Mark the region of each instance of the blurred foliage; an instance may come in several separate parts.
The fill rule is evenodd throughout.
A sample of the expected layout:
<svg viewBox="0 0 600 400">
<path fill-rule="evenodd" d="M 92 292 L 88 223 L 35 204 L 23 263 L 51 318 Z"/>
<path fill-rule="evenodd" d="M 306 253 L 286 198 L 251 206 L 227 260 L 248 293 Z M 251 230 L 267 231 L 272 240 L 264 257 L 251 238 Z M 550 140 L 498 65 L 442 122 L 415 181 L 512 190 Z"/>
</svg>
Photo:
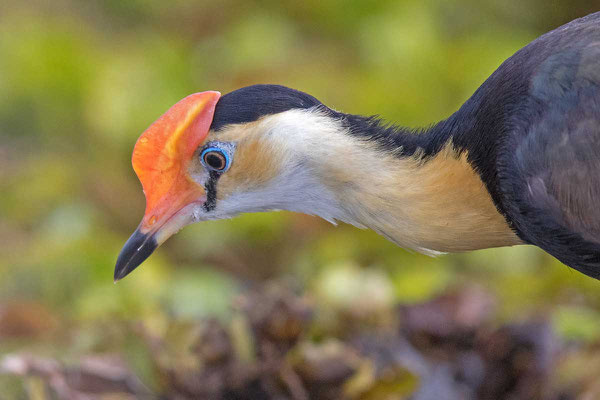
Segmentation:
<svg viewBox="0 0 600 400">
<path fill-rule="evenodd" d="M 316 334 L 335 331 L 331 317 L 364 308 L 364 313 L 378 315 L 395 306 L 421 303 L 457 287 L 478 284 L 497 298 L 498 308 L 494 318 L 497 324 L 540 316 L 550 320 L 561 340 L 578 348 L 600 345 L 600 290 L 597 282 L 569 269 L 541 251 L 530 247 L 488 250 L 433 259 L 404 251 L 373 233 L 346 226 L 333 227 L 315 218 L 285 212 L 243 216 L 230 221 L 215 221 L 188 227 L 157 251 L 140 269 L 116 286 L 111 282 L 115 257 L 143 214 L 144 198 L 130 164 L 131 150 L 138 135 L 173 103 L 193 92 L 213 89 L 225 92 L 253 83 L 278 83 L 308 92 L 333 108 L 355 113 L 374 114 L 410 126 L 424 126 L 452 114 L 503 60 L 540 34 L 570 20 L 597 10 L 600 3 L 588 0 L 476 1 L 369 0 L 241 1 L 234 0 L 28 1 L 4 0 L 0 7 L 0 353 L 21 352 L 57 358 L 69 364 L 91 353 L 121 353 L 145 384 L 155 387 L 146 349 L 131 324 L 142 322 L 161 334 L 174 321 L 181 323 L 209 316 L 230 322 L 234 297 L 268 279 L 277 279 L 303 291 L 319 305 Z M 29 390 L 13 378 L 0 376 L 0 392 L 9 396 L 35 392 L 36 383 L 29 382 Z M 575 379 L 585 362 L 574 360 L 563 379 Z"/>
</svg>

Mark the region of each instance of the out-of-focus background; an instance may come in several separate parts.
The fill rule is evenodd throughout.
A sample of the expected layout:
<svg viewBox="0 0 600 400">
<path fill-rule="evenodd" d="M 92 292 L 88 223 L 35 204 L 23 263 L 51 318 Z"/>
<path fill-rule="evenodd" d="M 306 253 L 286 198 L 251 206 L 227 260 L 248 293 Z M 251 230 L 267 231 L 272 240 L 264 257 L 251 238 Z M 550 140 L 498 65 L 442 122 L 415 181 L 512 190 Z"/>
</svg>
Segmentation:
<svg viewBox="0 0 600 400">
<path fill-rule="evenodd" d="M 374 114 L 408 126 L 423 126 L 451 115 L 505 59 L 542 33 L 599 9 L 598 1 L 575 0 L 345 1 L 338 0 L 270 1 L 162 1 L 3 0 L 0 11 L 0 397 L 43 399 L 85 395 L 123 399 L 163 395 L 169 398 L 355 398 L 359 399 L 446 398 L 600 398 L 600 283 L 571 270 L 538 249 L 526 246 L 431 258 L 403 250 L 373 233 L 346 226 L 334 227 L 316 218 L 284 212 L 241 216 L 233 220 L 202 223 L 188 227 L 167 242 L 134 273 L 114 286 L 112 276 L 116 255 L 143 215 L 144 197 L 129 160 L 138 134 L 175 102 L 193 92 L 216 89 L 224 93 L 249 84 L 278 83 L 308 92 L 333 108 L 353 113 Z"/>
</svg>

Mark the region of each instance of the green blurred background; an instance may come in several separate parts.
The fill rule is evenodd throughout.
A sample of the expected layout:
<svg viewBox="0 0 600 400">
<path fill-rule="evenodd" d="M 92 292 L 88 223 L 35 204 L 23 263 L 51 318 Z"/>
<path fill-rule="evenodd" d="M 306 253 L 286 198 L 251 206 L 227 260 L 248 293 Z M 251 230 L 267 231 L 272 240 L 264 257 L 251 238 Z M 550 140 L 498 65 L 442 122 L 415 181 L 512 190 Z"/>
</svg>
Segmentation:
<svg viewBox="0 0 600 400">
<path fill-rule="evenodd" d="M 334 227 L 316 218 L 284 212 L 241 216 L 233 220 L 195 224 L 172 238 L 131 275 L 114 286 L 112 276 L 116 255 L 143 215 L 144 197 L 129 160 L 138 134 L 175 102 L 193 92 L 212 90 L 226 92 L 254 83 L 278 83 L 310 93 L 329 106 L 349 113 L 374 114 L 408 126 L 423 126 L 446 117 L 458 108 L 502 61 L 540 34 L 599 8 L 598 1 L 570 0 L 351 1 L 333 0 L 278 1 L 188 0 L 27 1 L 5 0 L 0 4 L 0 353 L 24 352 L 75 361 L 83 354 L 114 351 L 130 355 L 137 374 L 145 378 L 144 350 L 128 327 L 131 321 L 143 321 L 160 327 L 167 320 L 185 321 L 208 315 L 229 319 L 234 296 L 267 280 L 285 281 L 314 297 L 324 307 L 345 307 L 372 296 L 387 305 L 410 304 L 427 300 L 454 287 L 477 284 L 498 298 L 498 320 L 517 320 L 539 314 L 549 318 L 563 339 L 596 344 L 600 335 L 600 287 L 598 282 L 571 270 L 539 250 L 525 246 L 432 258 L 404 251 L 371 232 L 347 226 Z M 15 380 L 0 376 L 0 384 L 9 387 Z"/>
</svg>

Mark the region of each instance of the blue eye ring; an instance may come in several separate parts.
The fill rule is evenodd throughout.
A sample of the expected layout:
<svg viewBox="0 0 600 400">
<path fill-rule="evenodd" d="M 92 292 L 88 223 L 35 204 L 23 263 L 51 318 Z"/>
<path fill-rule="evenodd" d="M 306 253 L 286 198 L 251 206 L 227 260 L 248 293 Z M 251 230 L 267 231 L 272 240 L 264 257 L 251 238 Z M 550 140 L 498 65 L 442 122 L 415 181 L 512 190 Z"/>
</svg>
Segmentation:
<svg viewBox="0 0 600 400">
<path fill-rule="evenodd" d="M 200 157 L 201 162 L 207 169 L 219 172 L 225 172 L 229 167 L 231 162 L 228 154 L 223 150 L 217 147 L 208 147 L 201 152 Z"/>
</svg>

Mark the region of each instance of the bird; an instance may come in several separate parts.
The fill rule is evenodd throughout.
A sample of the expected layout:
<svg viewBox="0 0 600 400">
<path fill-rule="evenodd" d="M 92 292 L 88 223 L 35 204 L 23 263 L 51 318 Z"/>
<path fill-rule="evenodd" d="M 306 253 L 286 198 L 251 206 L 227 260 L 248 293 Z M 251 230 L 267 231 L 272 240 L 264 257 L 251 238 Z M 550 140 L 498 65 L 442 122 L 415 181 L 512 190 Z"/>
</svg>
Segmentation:
<svg viewBox="0 0 600 400">
<path fill-rule="evenodd" d="M 314 215 L 334 223 L 341 222 L 376 231 L 399 246 L 432 255 L 523 244 L 536 245 L 572 269 L 600 280 L 600 11 L 572 21 L 532 41 L 501 64 L 464 104 L 447 118 L 424 129 L 411 129 L 388 123 L 377 117 L 349 114 L 330 108 L 309 94 L 279 85 L 261 84 L 244 87 L 223 95 L 213 90 L 193 94 L 176 103 L 137 139 L 131 160 L 146 197 L 146 208 L 142 221 L 118 255 L 114 275 L 115 283 L 133 271 L 165 240 L 188 224 L 209 220 L 230 218 L 241 213 L 285 210 Z"/>
</svg>

